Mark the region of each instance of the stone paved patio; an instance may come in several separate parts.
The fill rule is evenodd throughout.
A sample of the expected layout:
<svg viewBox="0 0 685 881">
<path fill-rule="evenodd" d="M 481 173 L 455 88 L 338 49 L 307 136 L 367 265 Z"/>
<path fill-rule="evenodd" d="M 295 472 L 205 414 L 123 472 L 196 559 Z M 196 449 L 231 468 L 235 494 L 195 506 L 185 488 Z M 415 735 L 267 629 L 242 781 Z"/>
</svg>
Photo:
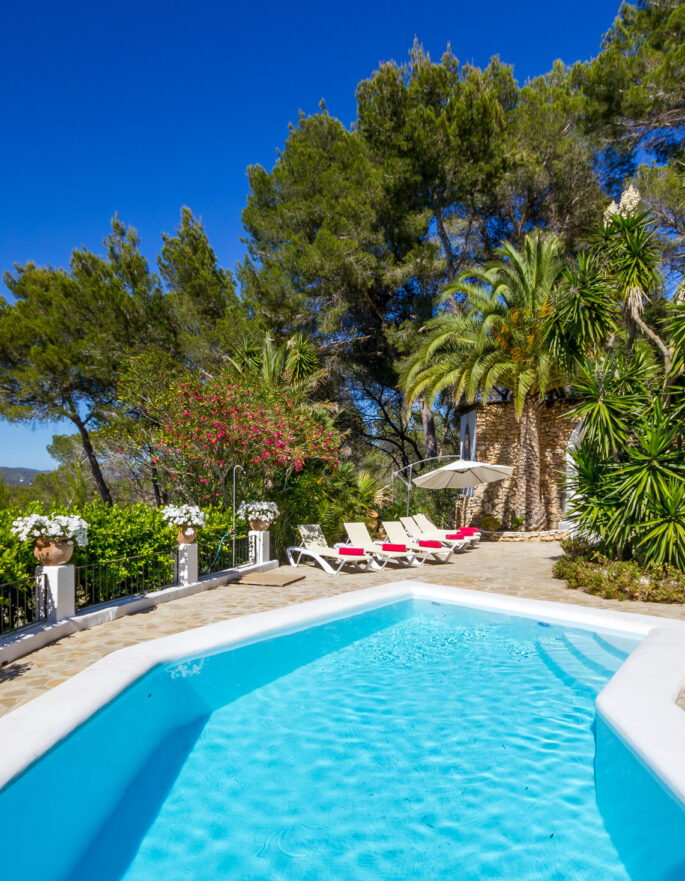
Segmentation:
<svg viewBox="0 0 685 881">
<path fill-rule="evenodd" d="M 497 544 L 482 543 L 478 548 L 452 558 L 452 563 L 441 565 L 426 564 L 423 568 L 390 568 L 383 572 L 343 574 L 335 578 L 308 566 L 301 569 L 306 575 L 305 579 L 283 587 L 230 584 L 159 606 L 151 610 L 122 618 L 86 631 L 76 633 L 0 669 L 0 715 L 30 700 L 75 674 L 105 655 L 123 647 L 229 618 L 408 578 L 428 582 L 545 600 L 685 619 L 685 606 L 606 600 L 567 589 L 564 583 L 553 578 L 551 566 L 560 553 L 557 543 Z"/>
</svg>

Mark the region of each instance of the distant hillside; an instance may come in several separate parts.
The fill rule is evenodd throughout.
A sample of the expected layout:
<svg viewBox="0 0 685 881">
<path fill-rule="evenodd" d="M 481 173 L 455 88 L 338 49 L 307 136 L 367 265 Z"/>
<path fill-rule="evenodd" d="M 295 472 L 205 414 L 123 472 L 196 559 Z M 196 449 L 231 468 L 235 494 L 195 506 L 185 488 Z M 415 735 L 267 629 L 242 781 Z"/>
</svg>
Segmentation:
<svg viewBox="0 0 685 881">
<path fill-rule="evenodd" d="M 42 473 L 46 473 L 46 470 L 41 470 L 29 468 L 0 467 L 0 474 L 4 483 L 10 486 L 30 486 L 34 481 L 37 474 Z"/>
</svg>

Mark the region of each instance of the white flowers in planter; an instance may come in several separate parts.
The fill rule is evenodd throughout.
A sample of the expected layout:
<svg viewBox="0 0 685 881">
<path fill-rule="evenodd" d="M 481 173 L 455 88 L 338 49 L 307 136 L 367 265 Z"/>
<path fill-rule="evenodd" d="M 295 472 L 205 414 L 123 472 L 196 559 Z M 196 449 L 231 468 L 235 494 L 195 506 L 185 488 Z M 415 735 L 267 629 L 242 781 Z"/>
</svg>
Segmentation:
<svg viewBox="0 0 685 881">
<path fill-rule="evenodd" d="M 259 501 L 257 502 L 242 502 L 238 509 L 237 515 L 249 521 L 261 520 L 270 524 L 279 516 L 279 510 L 275 502 Z"/>
<path fill-rule="evenodd" d="M 49 515 L 31 514 L 17 519 L 12 524 L 11 531 L 22 541 L 29 539 L 44 539 L 71 543 L 81 547 L 88 546 L 88 523 L 81 517 L 74 515 Z"/>
<path fill-rule="evenodd" d="M 200 530 L 205 524 L 205 514 L 203 510 L 195 505 L 165 505 L 162 509 L 162 516 L 170 526 L 193 526 Z"/>
<path fill-rule="evenodd" d="M 167 505 L 161 509 L 162 516 L 169 525 L 177 527 L 188 526 L 190 527 L 201 528 L 205 526 L 205 514 L 199 507 L 187 504 L 181 505 Z"/>
</svg>

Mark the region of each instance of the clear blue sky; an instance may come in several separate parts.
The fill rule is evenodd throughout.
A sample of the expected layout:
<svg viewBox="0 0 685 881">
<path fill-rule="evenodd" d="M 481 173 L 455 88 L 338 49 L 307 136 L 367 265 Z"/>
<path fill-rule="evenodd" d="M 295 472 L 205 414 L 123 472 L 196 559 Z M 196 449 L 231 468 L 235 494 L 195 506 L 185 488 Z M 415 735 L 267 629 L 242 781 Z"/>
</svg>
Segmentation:
<svg viewBox="0 0 685 881">
<path fill-rule="evenodd" d="M 184 203 L 202 217 L 221 263 L 231 268 L 242 255 L 240 214 L 247 194 L 245 170 L 253 162 L 270 167 L 300 109 L 313 113 L 323 97 L 331 113 L 349 124 L 355 117 L 354 86 L 387 59 L 405 60 L 415 34 L 433 56 L 439 58 L 449 40 L 458 59 L 484 65 L 493 54 L 514 65 L 518 81 L 546 72 L 557 57 L 568 63 L 593 56 L 618 10 L 620 0 L 517 0 L 434 0 L 430 3 L 399 0 L 347 0 L 343 2 L 209 2 L 205 0 L 120 0 L 116 2 L 3 2 L 0 17 L 3 38 L 0 59 L 3 133 L 0 139 L 0 271 L 30 259 L 40 264 L 65 265 L 75 245 L 98 249 L 114 211 L 140 231 L 144 253 L 154 262 L 162 231 L 173 231 Z M 32 429 L 0 422 L 0 465 L 48 468 L 55 465 L 44 450 L 53 428 Z"/>
</svg>

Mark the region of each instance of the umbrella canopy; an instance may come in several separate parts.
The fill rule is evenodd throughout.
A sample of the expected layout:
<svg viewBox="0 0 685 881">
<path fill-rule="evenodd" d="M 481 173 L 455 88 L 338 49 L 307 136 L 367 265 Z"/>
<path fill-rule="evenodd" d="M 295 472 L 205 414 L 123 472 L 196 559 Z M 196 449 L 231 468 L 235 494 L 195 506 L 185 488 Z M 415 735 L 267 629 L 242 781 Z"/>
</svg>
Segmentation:
<svg viewBox="0 0 685 881">
<path fill-rule="evenodd" d="M 456 460 L 426 474 L 413 478 L 413 483 L 419 487 L 429 489 L 464 488 L 505 479 L 511 476 L 514 467 L 464 460 Z"/>
</svg>

